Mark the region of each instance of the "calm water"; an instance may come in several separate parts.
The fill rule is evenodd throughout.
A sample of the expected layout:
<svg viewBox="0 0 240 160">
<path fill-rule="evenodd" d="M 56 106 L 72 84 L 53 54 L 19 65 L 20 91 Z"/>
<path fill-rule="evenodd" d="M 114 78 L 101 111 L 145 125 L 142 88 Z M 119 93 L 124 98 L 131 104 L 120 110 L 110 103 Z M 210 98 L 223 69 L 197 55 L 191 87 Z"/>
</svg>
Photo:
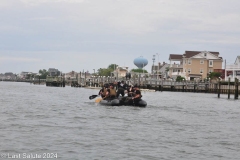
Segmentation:
<svg viewBox="0 0 240 160">
<path fill-rule="evenodd" d="M 146 108 L 131 107 L 127 106 L 115 107 L 103 106 L 95 104 L 94 100 L 88 100 L 89 96 L 98 92 L 98 90 L 90 89 L 65 87 L 67 88 L 58 88 L 33 85 L 26 83 L 22 83 L 0 82 L 0 151 L 3 155 L 7 153 L 11 156 L 20 154 L 20 158 L 23 158 L 23 153 L 30 154 L 41 155 L 45 153 L 57 153 L 58 159 L 73 160 L 89 160 L 96 159 L 111 160 L 115 159 L 144 160 L 202 159 L 225 159 L 227 160 L 240 158 L 240 100 L 233 100 L 233 95 L 229 101 L 226 95 L 222 95 L 219 100 L 216 94 L 189 93 L 175 92 L 143 92 L 143 98 L 149 103 Z"/>
</svg>

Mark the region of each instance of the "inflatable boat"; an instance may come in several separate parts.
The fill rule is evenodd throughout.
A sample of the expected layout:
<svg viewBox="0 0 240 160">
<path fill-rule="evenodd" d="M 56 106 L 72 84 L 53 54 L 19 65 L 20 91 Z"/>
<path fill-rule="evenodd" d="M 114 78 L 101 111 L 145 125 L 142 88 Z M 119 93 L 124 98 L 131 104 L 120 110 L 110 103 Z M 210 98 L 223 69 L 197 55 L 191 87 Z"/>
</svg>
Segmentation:
<svg viewBox="0 0 240 160">
<path fill-rule="evenodd" d="M 101 100 L 99 103 L 99 104 L 109 106 L 123 106 L 121 105 L 129 106 L 144 107 L 148 106 L 147 105 L 147 102 L 141 99 L 141 100 L 135 103 L 129 103 L 129 101 L 125 100 L 121 97 L 120 98 L 109 100 Z"/>
</svg>

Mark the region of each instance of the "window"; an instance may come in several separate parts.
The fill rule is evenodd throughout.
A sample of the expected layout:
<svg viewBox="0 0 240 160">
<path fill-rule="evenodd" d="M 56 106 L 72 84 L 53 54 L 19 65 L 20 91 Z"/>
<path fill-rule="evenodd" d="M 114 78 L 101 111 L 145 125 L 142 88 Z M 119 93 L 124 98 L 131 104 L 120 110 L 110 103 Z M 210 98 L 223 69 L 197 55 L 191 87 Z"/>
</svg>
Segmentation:
<svg viewBox="0 0 240 160">
<path fill-rule="evenodd" d="M 207 56 L 207 53 L 204 53 L 204 56 Z"/>
<path fill-rule="evenodd" d="M 203 74 L 203 69 L 200 69 L 200 74 Z"/>
<path fill-rule="evenodd" d="M 185 64 L 187 64 L 187 60 L 184 60 Z"/>
<path fill-rule="evenodd" d="M 213 67 L 213 60 L 209 60 L 209 67 Z"/>
<path fill-rule="evenodd" d="M 204 64 L 204 60 L 200 60 L 200 64 Z"/>
<path fill-rule="evenodd" d="M 185 68 L 185 74 L 187 72 Z"/>
<path fill-rule="evenodd" d="M 191 69 L 189 67 L 188 72 L 189 73 L 191 73 Z"/>
<path fill-rule="evenodd" d="M 188 65 L 191 65 L 191 60 L 189 58 L 188 63 Z"/>
<path fill-rule="evenodd" d="M 209 69 L 209 73 L 212 73 L 212 69 Z"/>
</svg>

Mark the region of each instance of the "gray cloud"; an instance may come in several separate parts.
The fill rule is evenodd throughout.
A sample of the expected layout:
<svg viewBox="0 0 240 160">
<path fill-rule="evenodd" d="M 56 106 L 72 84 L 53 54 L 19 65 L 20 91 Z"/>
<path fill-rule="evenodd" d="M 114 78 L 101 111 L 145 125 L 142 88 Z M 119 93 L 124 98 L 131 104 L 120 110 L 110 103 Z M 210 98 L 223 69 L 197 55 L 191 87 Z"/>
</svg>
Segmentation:
<svg viewBox="0 0 240 160">
<path fill-rule="evenodd" d="M 152 54 L 160 53 L 160 61 L 167 61 L 169 54 L 180 54 L 187 50 L 202 50 L 219 51 L 222 57 L 227 59 L 228 62 L 233 62 L 239 53 L 240 33 L 240 11 L 238 7 L 240 5 L 240 1 L 236 0 L 227 1 L 223 0 L 198 0 L 194 1 L 188 0 L 176 0 L 172 1 L 160 0 L 154 0 L 150 1 L 144 0 L 105 0 L 101 1 L 97 0 L 23 0 L 1 0 L 0 7 L 1 12 L 0 17 L 0 60 L 0 72 L 12 71 L 17 72 L 22 70 L 33 69 L 30 71 L 37 71 L 41 68 L 55 67 L 61 68 L 65 71 L 72 70 L 93 69 L 105 67 L 111 63 L 115 63 L 128 66 L 134 68 L 133 62 L 134 58 L 142 55 L 149 60 L 149 64 L 146 68 L 150 71 Z M 16 61 L 14 57 L 30 59 L 41 59 L 43 64 L 40 62 L 33 67 L 28 68 L 26 62 Z M 13 67 L 12 63 L 16 63 L 20 66 L 17 69 Z M 3 61 L 2 57 L 9 57 Z M 31 67 L 31 62 L 27 61 Z M 13 60 L 9 60 L 12 56 Z"/>
</svg>

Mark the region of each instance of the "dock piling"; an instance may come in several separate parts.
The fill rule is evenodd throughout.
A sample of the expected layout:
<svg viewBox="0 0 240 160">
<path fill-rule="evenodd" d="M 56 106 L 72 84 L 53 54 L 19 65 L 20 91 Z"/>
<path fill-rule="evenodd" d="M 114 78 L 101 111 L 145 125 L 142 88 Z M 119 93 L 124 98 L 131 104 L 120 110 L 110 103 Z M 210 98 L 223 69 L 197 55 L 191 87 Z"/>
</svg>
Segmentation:
<svg viewBox="0 0 240 160">
<path fill-rule="evenodd" d="M 221 82 L 219 80 L 218 85 L 218 98 L 220 98 L 221 85 Z"/>
<path fill-rule="evenodd" d="M 235 80 L 235 90 L 234 99 L 238 99 L 238 93 L 239 95 L 238 91 L 239 81 L 236 77 Z"/>
<path fill-rule="evenodd" d="M 228 99 L 230 99 L 230 78 L 228 78 Z"/>
</svg>

